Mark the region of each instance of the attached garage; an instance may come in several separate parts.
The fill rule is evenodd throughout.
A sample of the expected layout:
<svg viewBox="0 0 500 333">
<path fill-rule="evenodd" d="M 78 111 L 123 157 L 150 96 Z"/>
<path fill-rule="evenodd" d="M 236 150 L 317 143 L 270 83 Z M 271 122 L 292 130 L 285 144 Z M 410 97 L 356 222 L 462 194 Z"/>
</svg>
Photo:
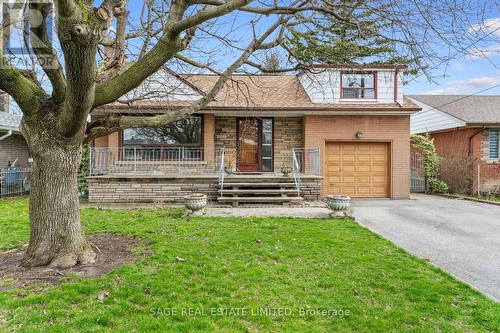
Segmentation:
<svg viewBox="0 0 500 333">
<path fill-rule="evenodd" d="M 327 194 L 339 194 L 362 198 L 373 198 L 390 197 L 390 173 L 391 167 L 390 144 L 381 142 L 328 142 L 325 148 L 325 183 Z"/>
</svg>

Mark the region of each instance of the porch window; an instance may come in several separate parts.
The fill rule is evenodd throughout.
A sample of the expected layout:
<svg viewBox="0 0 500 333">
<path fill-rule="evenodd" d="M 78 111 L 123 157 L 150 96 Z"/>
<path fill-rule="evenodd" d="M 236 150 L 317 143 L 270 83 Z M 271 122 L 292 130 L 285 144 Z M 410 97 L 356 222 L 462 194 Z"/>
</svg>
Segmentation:
<svg viewBox="0 0 500 333">
<path fill-rule="evenodd" d="M 262 119 L 262 171 L 272 171 L 273 167 L 273 160 L 272 162 L 273 154 L 273 120 L 269 118 L 264 118 L 266 119 Z"/>
<path fill-rule="evenodd" d="M 376 73 L 352 72 L 341 72 L 341 98 L 346 99 L 376 99 Z"/>
<path fill-rule="evenodd" d="M 203 144 L 202 140 L 203 132 L 203 120 L 202 116 L 192 116 L 192 117 L 174 122 L 170 124 L 156 128 L 139 128 L 123 129 L 123 135 L 124 159 L 132 158 L 136 158 L 144 160 L 179 160 L 190 159 L 203 160 L 202 148 Z"/>
<path fill-rule="evenodd" d="M 490 130 L 489 133 L 489 158 L 492 159 L 499 159 L 500 142 L 499 141 L 500 136 L 499 134 L 500 130 Z"/>
</svg>

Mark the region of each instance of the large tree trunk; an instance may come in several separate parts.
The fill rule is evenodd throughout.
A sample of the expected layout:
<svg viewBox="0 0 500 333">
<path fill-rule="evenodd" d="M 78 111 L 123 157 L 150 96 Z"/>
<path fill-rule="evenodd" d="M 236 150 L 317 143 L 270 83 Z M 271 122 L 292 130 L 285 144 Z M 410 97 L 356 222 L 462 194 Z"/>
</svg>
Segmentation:
<svg viewBox="0 0 500 333">
<path fill-rule="evenodd" d="M 80 140 L 57 140 L 54 130 L 33 129 L 23 123 L 23 132 L 28 133 L 28 144 L 34 160 L 32 168 L 30 202 L 30 219 L 31 229 L 29 246 L 22 263 L 25 266 L 38 266 L 49 265 L 53 267 L 69 267 L 79 264 L 86 264 L 93 263 L 96 257 L 85 237 L 80 218 L 77 179 L 81 157 L 82 144 Z"/>
</svg>

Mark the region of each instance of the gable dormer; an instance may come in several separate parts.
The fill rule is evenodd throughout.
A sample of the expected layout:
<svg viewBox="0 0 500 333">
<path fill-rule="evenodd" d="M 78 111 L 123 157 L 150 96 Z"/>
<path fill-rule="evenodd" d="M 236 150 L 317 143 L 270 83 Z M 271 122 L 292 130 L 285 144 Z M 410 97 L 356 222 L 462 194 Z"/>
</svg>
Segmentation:
<svg viewBox="0 0 500 333">
<path fill-rule="evenodd" d="M 313 103 L 326 104 L 337 103 L 356 104 L 361 103 L 374 104 L 381 103 L 385 104 L 394 103 L 403 103 L 403 75 L 405 67 L 400 65 L 396 65 L 374 64 L 375 65 L 347 65 L 343 66 L 325 65 L 314 65 L 309 71 L 299 74 L 299 79 L 309 97 Z"/>
</svg>

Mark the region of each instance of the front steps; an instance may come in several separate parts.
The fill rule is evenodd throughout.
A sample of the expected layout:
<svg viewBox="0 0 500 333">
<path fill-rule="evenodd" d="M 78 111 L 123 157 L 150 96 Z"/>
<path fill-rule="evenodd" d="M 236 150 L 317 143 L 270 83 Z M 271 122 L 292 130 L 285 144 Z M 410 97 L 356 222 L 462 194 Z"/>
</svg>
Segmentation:
<svg viewBox="0 0 500 333">
<path fill-rule="evenodd" d="M 304 200 L 297 192 L 293 177 L 284 177 L 280 175 L 269 174 L 271 175 L 232 175 L 225 178 L 223 189 L 219 188 L 219 193 L 218 202 L 225 203 L 231 203 L 235 208 L 241 203 L 266 203 L 283 204 L 289 202 L 300 202 Z"/>
</svg>

